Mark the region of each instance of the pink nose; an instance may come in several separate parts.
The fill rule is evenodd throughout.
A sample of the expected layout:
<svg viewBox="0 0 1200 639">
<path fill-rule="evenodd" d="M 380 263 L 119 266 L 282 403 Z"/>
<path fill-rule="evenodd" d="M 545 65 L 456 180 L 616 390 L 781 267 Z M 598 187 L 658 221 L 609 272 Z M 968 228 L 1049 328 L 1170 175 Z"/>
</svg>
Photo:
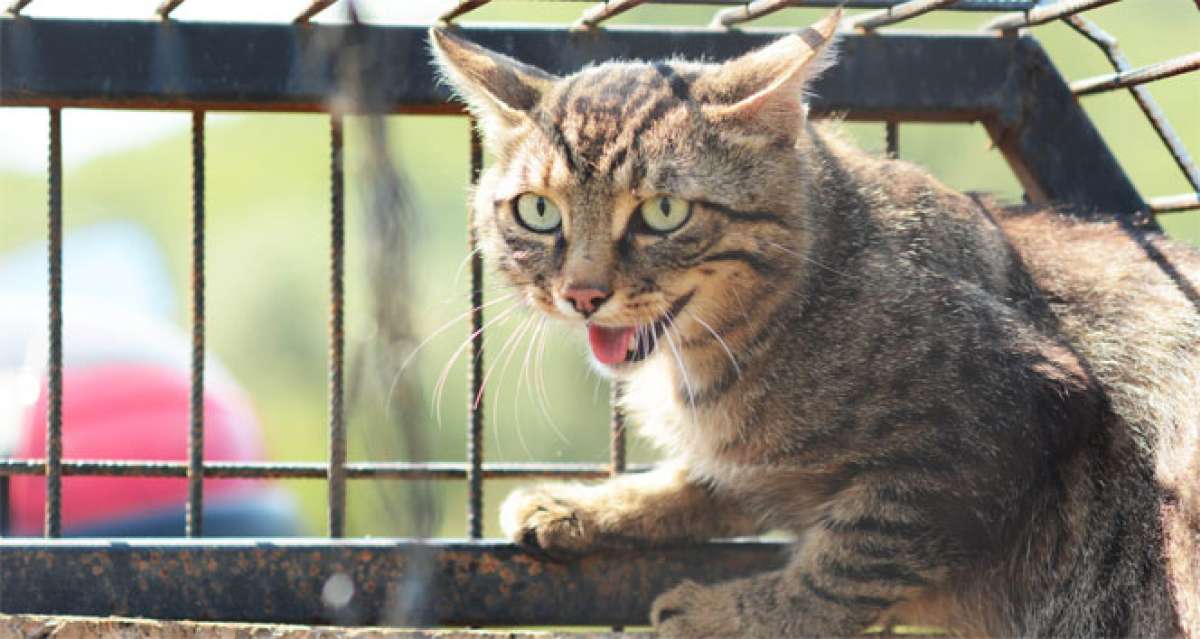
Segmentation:
<svg viewBox="0 0 1200 639">
<path fill-rule="evenodd" d="M 564 298 L 570 301 L 575 309 L 586 317 L 596 311 L 611 295 L 611 291 L 591 286 L 568 286 L 561 293 Z"/>
</svg>

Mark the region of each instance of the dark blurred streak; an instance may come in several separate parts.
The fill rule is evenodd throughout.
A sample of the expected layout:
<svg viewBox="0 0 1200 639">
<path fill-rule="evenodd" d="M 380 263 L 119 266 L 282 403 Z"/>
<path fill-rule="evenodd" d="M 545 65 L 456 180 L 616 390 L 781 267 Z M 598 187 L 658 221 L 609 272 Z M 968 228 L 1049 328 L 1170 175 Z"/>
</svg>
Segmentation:
<svg viewBox="0 0 1200 639">
<path fill-rule="evenodd" d="M 363 114 L 347 132 L 356 136 L 346 146 L 354 154 L 351 177 L 364 205 L 360 228 L 369 293 L 367 301 L 370 324 L 367 336 L 351 347 L 346 394 L 346 420 L 353 412 L 369 430 L 363 434 L 369 459 L 400 458 L 418 461 L 428 460 L 428 448 L 421 426 L 425 421 L 415 376 L 398 377 L 401 365 L 416 348 L 409 302 L 412 298 L 411 231 L 415 223 L 414 210 L 406 181 L 389 154 L 390 138 L 385 115 L 390 111 L 387 97 L 379 89 L 383 83 L 371 82 L 382 70 L 368 66 L 366 61 L 380 58 L 369 51 L 373 44 L 370 34 L 359 19 L 356 3 L 347 4 L 350 25 L 327 43 L 327 58 L 316 63 L 333 66 L 337 89 L 331 97 L 330 112 Z M 429 480 L 373 483 L 375 500 L 370 509 L 370 521 L 407 526 L 406 536 L 424 539 L 432 537 L 440 522 L 440 513 Z M 432 556 L 415 544 L 402 581 L 391 587 L 385 619 L 433 619 L 429 603 L 433 569 Z M 409 62 L 404 55 L 388 59 L 391 70 L 408 68 Z M 356 621 L 353 601 L 339 614 L 350 622 Z"/>
</svg>

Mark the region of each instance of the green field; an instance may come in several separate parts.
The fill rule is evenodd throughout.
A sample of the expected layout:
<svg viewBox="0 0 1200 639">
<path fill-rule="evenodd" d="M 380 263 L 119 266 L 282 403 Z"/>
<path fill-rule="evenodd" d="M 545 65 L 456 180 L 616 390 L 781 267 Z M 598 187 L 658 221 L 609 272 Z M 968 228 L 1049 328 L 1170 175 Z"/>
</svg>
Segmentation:
<svg viewBox="0 0 1200 639">
<path fill-rule="evenodd" d="M 250 393 L 268 433 L 271 459 L 322 460 L 326 454 L 325 414 L 328 228 L 328 118 L 317 115 L 234 114 L 211 117 L 208 138 L 208 287 L 210 346 Z M 606 461 L 608 386 L 586 369 L 580 336 L 552 331 L 543 367 L 530 373 L 545 382 L 546 405 L 542 407 L 526 374 L 526 341 L 516 342 L 510 361 L 496 356 L 523 317 L 517 314 L 488 335 L 489 361 L 500 363 L 489 382 L 485 444 L 489 461 Z M 416 428 L 426 435 L 431 460 L 464 459 L 465 368 L 461 357 L 450 369 L 443 395 L 434 397 L 435 381 L 468 332 L 463 321 L 431 341 L 405 375 L 417 385 L 425 419 L 405 426 L 379 408 L 386 390 L 367 382 L 374 337 L 363 258 L 364 240 L 358 166 L 362 148 L 358 121 L 348 123 L 349 187 L 347 350 L 351 361 L 350 452 L 354 460 L 404 458 L 399 428 Z M 411 232 L 416 269 L 412 305 L 418 335 L 431 335 L 466 309 L 464 205 L 467 176 L 468 126 L 463 118 L 428 116 L 389 117 L 389 136 L 395 157 L 413 191 L 417 223 Z M 169 257 L 172 276 L 182 296 L 189 280 L 190 179 L 188 135 L 182 133 L 75 167 L 65 175 L 65 207 L 68 230 L 108 220 L 131 220 L 147 227 Z M 943 181 L 960 188 L 990 191 L 1010 201 L 1020 198 L 1015 179 L 978 125 L 902 125 L 900 156 L 929 166 Z M 1186 192 L 1186 183 L 1126 92 L 1086 98 L 1083 103 L 1136 185 L 1147 196 Z M 1135 65 L 1188 53 L 1200 40 L 1200 12 L 1183 0 L 1130 0 L 1089 14 L 1118 36 Z M 0 173 L 0 252 L 44 238 L 46 189 L 44 174 Z M 404 535 L 415 531 L 403 508 L 405 492 L 394 483 L 350 485 L 350 533 L 354 535 Z M 1200 153 L 1200 79 L 1194 75 L 1155 83 L 1151 88 L 1191 151 Z M 1036 31 L 1066 77 L 1076 79 L 1110 71 L 1100 52 L 1063 27 L 1051 25 Z M 478 20 L 532 19 L 565 23 L 582 7 L 509 2 L 479 10 Z M 712 9 L 654 7 L 634 10 L 614 23 L 706 24 Z M 463 536 L 465 490 L 459 481 L 436 486 L 442 512 L 441 535 Z M 325 489 L 321 482 L 293 481 L 293 487 L 313 534 L 324 533 Z M 1162 219 L 1170 234 L 1200 245 L 1199 211 Z M 970 14 L 942 14 L 918 19 L 911 27 L 974 28 L 985 18 Z M 489 481 L 485 492 L 487 536 L 497 535 L 495 508 L 511 485 Z M 789 9 L 761 22 L 763 26 L 801 26 L 821 15 L 822 11 Z M 883 125 L 854 124 L 850 131 L 869 149 L 882 147 Z M 648 451 L 635 444 L 634 459 L 651 459 Z M 65 114 L 66 140 L 72 135 L 70 110 Z"/>
</svg>

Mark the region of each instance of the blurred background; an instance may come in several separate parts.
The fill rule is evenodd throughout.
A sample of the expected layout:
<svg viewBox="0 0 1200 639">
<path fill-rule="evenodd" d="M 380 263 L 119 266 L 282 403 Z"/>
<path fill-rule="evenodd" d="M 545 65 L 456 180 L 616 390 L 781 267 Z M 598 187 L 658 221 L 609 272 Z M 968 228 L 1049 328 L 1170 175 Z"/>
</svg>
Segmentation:
<svg viewBox="0 0 1200 639">
<path fill-rule="evenodd" d="M 212 427 L 247 434 L 209 457 L 321 462 L 327 458 L 326 388 L 328 245 L 328 116 L 209 113 L 207 140 L 207 293 Z M 68 301 L 64 343 L 68 363 L 98 350 L 123 350 L 127 359 L 186 366 L 190 270 L 190 114 L 69 109 L 63 111 L 65 225 L 67 239 L 64 294 Z M 411 259 L 416 268 L 404 303 L 411 305 L 417 338 L 429 339 L 399 380 L 381 382 L 368 374 L 379 329 L 373 321 L 364 244 L 364 206 L 371 194 L 361 189 L 361 120 L 347 119 L 347 295 L 348 417 L 351 461 L 410 459 L 400 428 L 417 428 L 425 435 L 426 460 L 465 460 L 465 364 L 460 347 L 468 334 L 465 214 L 469 144 L 466 118 L 442 116 L 388 116 L 390 152 L 408 184 L 415 216 Z M 535 338 L 518 309 L 487 333 L 488 380 L 484 446 L 487 461 L 608 461 L 608 388 L 587 366 L 581 335 L 552 326 Z M 44 293 L 47 110 L 0 107 L 0 317 L 0 331 L 12 336 L 44 323 L 44 302 L 26 303 Z M 923 164 L 953 187 L 991 192 L 1004 201 L 1020 201 L 1021 189 L 980 125 L 905 124 L 900 126 L 900 157 Z M 1083 98 L 1083 105 L 1144 197 L 1186 192 L 1189 187 L 1127 92 L 1119 91 Z M 1200 14 L 1191 0 L 1127 0 L 1087 14 L 1116 37 L 1135 67 L 1192 52 L 1200 42 Z M 350 481 L 348 534 L 403 537 L 417 531 L 398 482 Z M 324 535 L 326 490 L 323 481 L 292 480 L 263 486 L 212 488 L 282 507 L 280 531 Z M 192 0 L 175 12 L 177 20 L 289 21 L 308 0 Z M 1200 77 L 1193 73 L 1149 85 L 1191 153 L 1200 153 Z M 1064 26 L 1052 23 L 1035 31 L 1064 76 L 1075 80 L 1112 71 L 1100 51 Z M 148 19 L 159 0 L 38 0 L 24 12 L 32 17 Z M 501 0 L 471 13 L 465 23 L 507 21 L 570 23 L 586 5 Z M 454 1 L 361 0 L 362 18 L 373 23 L 428 23 Z M 638 7 L 609 24 L 706 25 L 714 7 Z M 435 535 L 465 536 L 465 487 L 462 481 L 433 483 L 440 516 Z M 183 459 L 187 401 L 185 379 L 161 392 L 171 403 L 155 418 L 179 424 L 178 436 L 149 458 Z M 0 379 L 0 454 L 22 450 L 11 430 L 11 406 L 31 406 L 30 390 Z M 989 18 L 982 14 L 940 12 L 905 23 L 905 29 L 976 29 Z M 1200 211 L 1160 217 L 1169 235 L 1200 245 Z M 803 27 L 825 14 L 823 9 L 786 9 L 754 23 L 755 27 Z M 401 424 L 402 416 L 384 407 L 401 380 L 415 387 L 417 423 Z M 495 509 L 513 485 L 489 480 L 485 486 L 485 536 L 499 535 Z M 846 124 L 863 146 L 878 151 L 885 145 L 883 124 Z M 89 326 L 116 318 L 128 339 L 99 340 Z M 64 395 L 79 394 L 112 378 L 68 379 Z M 319 15 L 317 22 L 345 22 L 343 2 Z M 651 461 L 654 455 L 633 438 L 630 461 Z M 486 276 L 487 300 L 504 294 L 496 277 Z M 7 357 L 45 360 L 43 345 Z M 511 302 L 500 301 L 486 310 L 487 319 L 498 318 Z M 137 442 L 109 442 L 114 459 Z M 183 494 L 184 480 L 160 480 Z M 121 317 L 137 311 L 142 323 Z M 34 309 L 23 320 L 17 308 Z M 6 347 L 0 338 L 0 368 Z"/>
</svg>

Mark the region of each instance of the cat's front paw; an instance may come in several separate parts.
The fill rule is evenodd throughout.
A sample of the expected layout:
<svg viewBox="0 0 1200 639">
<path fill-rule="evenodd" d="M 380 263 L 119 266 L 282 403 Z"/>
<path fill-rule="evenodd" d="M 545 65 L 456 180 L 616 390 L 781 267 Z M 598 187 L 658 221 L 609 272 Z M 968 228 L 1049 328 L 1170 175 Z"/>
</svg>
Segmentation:
<svg viewBox="0 0 1200 639">
<path fill-rule="evenodd" d="M 691 581 L 685 581 L 660 596 L 652 603 L 651 620 L 660 636 L 672 638 L 715 637 L 734 637 L 742 635 L 737 604 L 733 592 L 728 588 L 720 586 L 704 586 Z"/>
<path fill-rule="evenodd" d="M 514 542 L 530 550 L 542 553 L 556 559 L 565 559 L 585 554 L 595 548 L 595 532 L 591 518 L 579 505 L 564 495 L 556 493 L 555 486 L 550 485 L 527 489 L 519 489 L 510 494 L 501 507 L 501 525 L 505 535 Z"/>
</svg>

